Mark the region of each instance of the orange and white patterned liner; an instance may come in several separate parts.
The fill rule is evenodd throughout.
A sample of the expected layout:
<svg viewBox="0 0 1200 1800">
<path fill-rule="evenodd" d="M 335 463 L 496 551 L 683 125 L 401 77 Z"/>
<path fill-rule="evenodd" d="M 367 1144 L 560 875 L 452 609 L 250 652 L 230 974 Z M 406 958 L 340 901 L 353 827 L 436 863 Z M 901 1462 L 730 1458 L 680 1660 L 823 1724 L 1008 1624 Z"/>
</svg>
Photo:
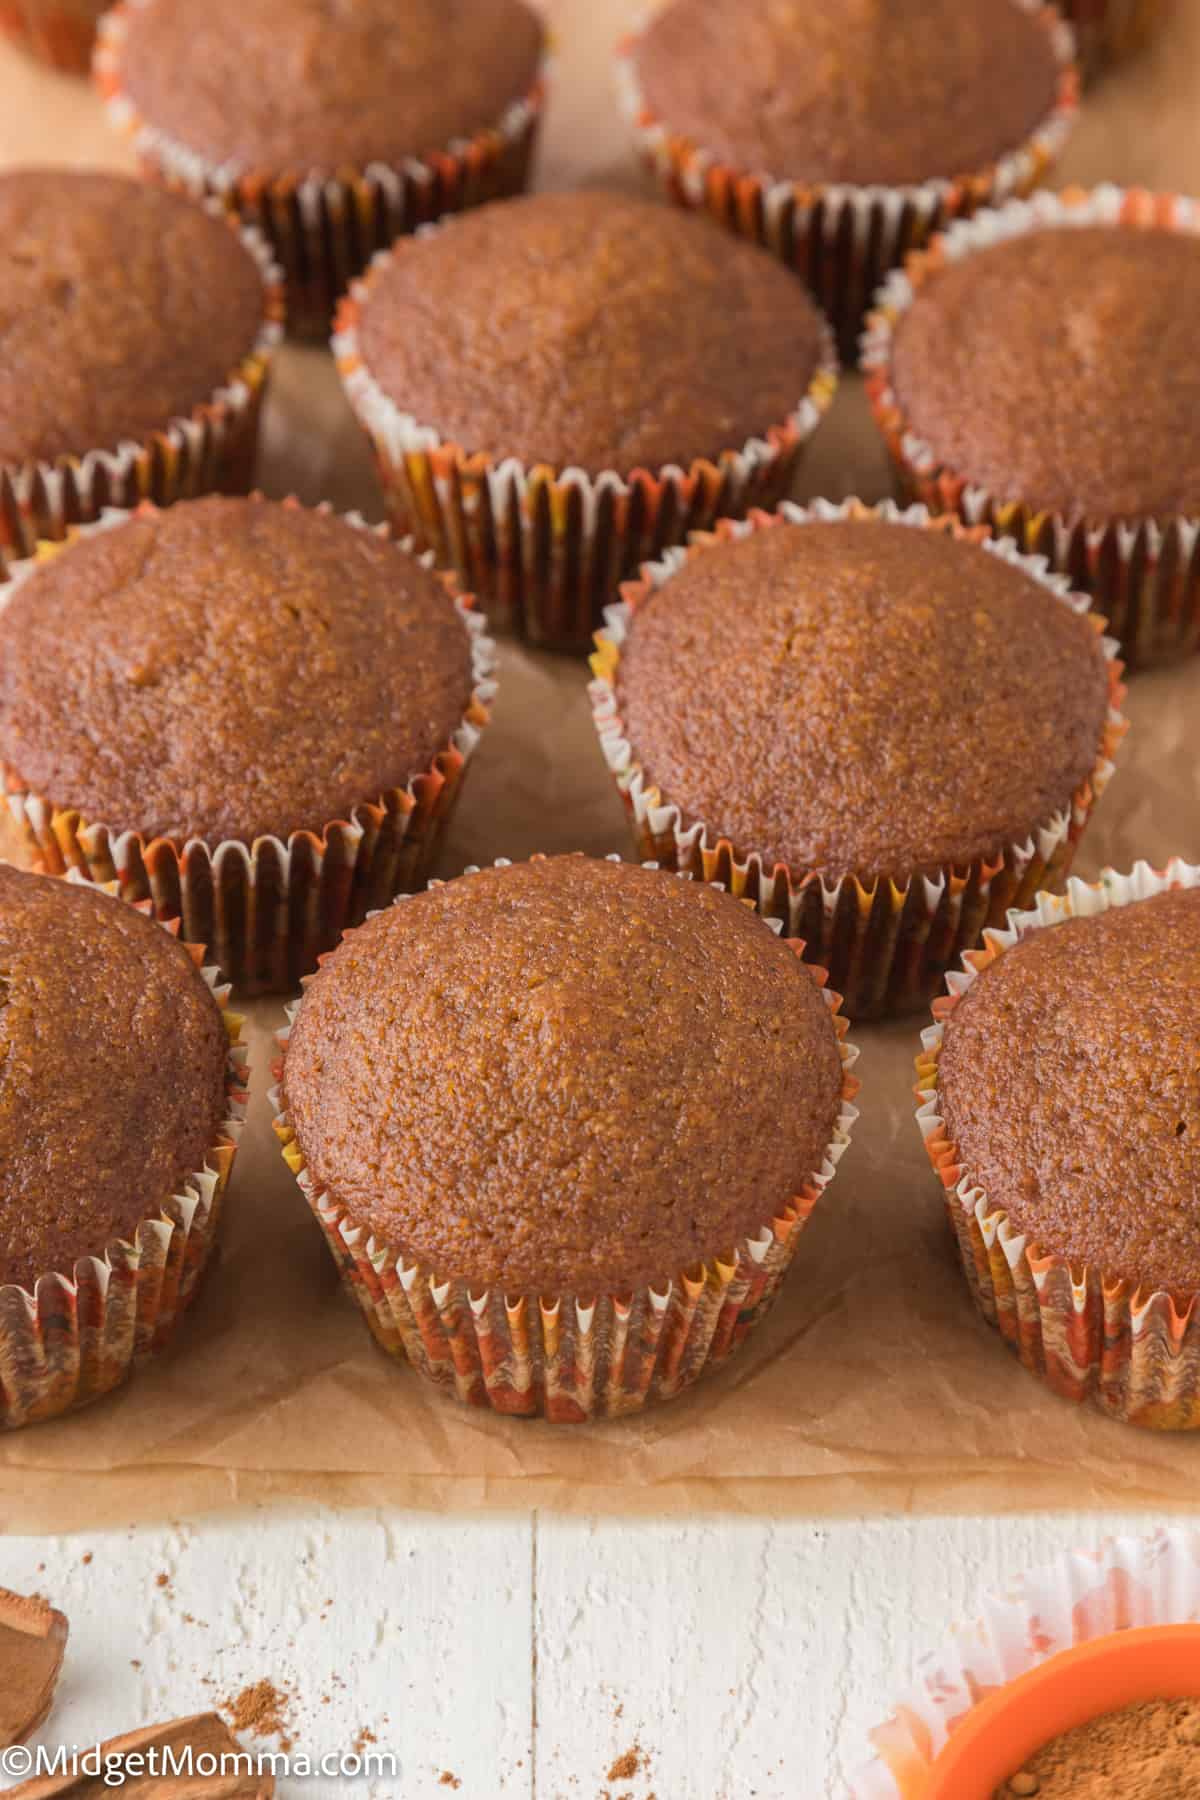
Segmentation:
<svg viewBox="0 0 1200 1800">
<path fill-rule="evenodd" d="M 618 45 L 617 70 L 620 99 L 642 156 L 670 201 L 706 211 L 727 229 L 766 248 L 804 279 L 835 327 L 840 355 L 849 366 L 855 362 L 863 317 L 883 276 L 949 221 L 1033 190 L 1058 158 L 1076 119 L 1079 85 L 1072 34 L 1055 6 L 1040 0 L 1004 0 L 1032 14 L 1047 34 L 1058 68 L 1054 105 L 1028 139 L 987 169 L 950 172 L 944 178 L 903 186 L 803 183 L 725 164 L 715 154 L 675 131 L 647 105 L 636 76 L 637 32 Z"/>
<path fill-rule="evenodd" d="M 26 790 L 19 772 L 0 764 L 0 776 L 21 859 L 48 874 L 73 873 L 100 884 L 116 881 L 124 898 L 151 901 L 156 918 L 181 919 L 187 939 L 207 942 L 241 993 L 290 991 L 348 928 L 404 890 L 423 886 L 459 795 L 496 691 L 493 645 L 471 595 L 462 593 L 452 575 L 438 576 L 455 603 L 469 639 L 473 689 L 462 721 L 449 744 L 403 786 L 365 798 L 346 819 L 330 821 L 322 831 L 298 830 L 287 838 L 260 837 L 252 843 L 147 837 L 135 829 L 116 829 Z M 0 588 L 0 618 L 14 590 L 62 546 L 42 545 L 37 556 L 9 570 L 10 580 Z M 132 515 L 111 511 L 86 531 L 113 529 Z M 387 536 L 387 526 L 368 527 L 357 514 L 341 515 L 349 526 Z M 411 541 L 398 546 L 411 555 Z"/>
<path fill-rule="evenodd" d="M 220 388 L 186 415 L 168 420 L 141 442 L 130 440 L 44 461 L 17 464 L 0 462 L 0 579 L 13 561 L 32 556 L 40 540 L 61 541 L 75 525 L 96 521 L 107 507 L 131 508 L 146 500 L 162 506 L 214 492 L 247 493 L 253 481 L 261 411 L 273 354 L 283 335 L 284 303 L 281 275 L 258 231 L 227 219 L 256 263 L 263 285 L 263 318 L 253 347 Z M 205 208 L 216 217 L 228 217 L 218 205 Z"/>
<path fill-rule="evenodd" d="M 745 522 L 720 521 L 714 534 L 695 534 L 688 549 L 676 549 L 622 588 L 622 604 L 607 609 L 605 629 L 597 634 L 589 695 L 602 751 L 626 806 L 639 855 L 728 888 L 807 945 L 806 957 L 827 969 L 852 1018 L 860 1020 L 926 1005 L 953 961 L 990 924 L 1001 924 L 1010 908 L 1030 904 L 1038 889 L 1062 882 L 1095 804 L 1113 774 L 1113 761 L 1127 725 L 1119 710 L 1124 694 L 1115 644 L 1102 637 L 1108 667 L 1109 710 L 1094 769 L 1061 812 L 1031 825 L 1029 836 L 987 860 L 928 874 L 864 882 L 853 874 L 830 881 L 819 871 L 768 865 L 751 846 L 735 845 L 707 822 L 693 820 L 649 779 L 624 729 L 616 693 L 622 649 L 641 605 L 692 558 L 757 530 L 850 518 L 884 520 L 902 529 L 936 530 L 979 543 L 984 551 L 1020 568 L 1071 610 L 1086 615 L 1086 603 L 1038 559 L 1020 556 L 1012 546 L 915 505 L 902 512 L 889 501 L 872 508 L 852 499 L 839 505 L 818 501 L 806 509 L 785 501 L 776 514 L 754 514 Z M 1087 613 L 1099 635 L 1103 621 Z"/>
<path fill-rule="evenodd" d="M 1006 1592 L 985 1597 L 979 1618 L 954 1630 L 940 1647 L 920 1660 L 917 1681 L 887 1720 L 869 1733 L 877 1755 L 850 1780 L 850 1800 L 922 1800 L 931 1767 L 959 1723 L 981 1701 L 1061 1652 L 1125 1630 L 1200 1622 L 1200 1532 L 1165 1527 L 1146 1537 L 1127 1535 L 1110 1540 L 1095 1551 L 1074 1551 L 1041 1570 L 1014 1570 Z"/>
<path fill-rule="evenodd" d="M 461 578 L 530 642 L 555 649 L 586 650 L 605 605 L 639 564 L 723 516 L 740 516 L 753 506 L 772 507 L 789 491 L 804 446 L 830 405 L 838 380 L 837 358 L 828 332 L 807 392 L 787 419 L 763 424 L 763 434 L 712 458 L 650 470 L 590 472 L 501 458 L 445 440 L 436 425 L 419 422 L 381 389 L 363 358 L 357 330 L 375 278 L 405 246 L 379 256 L 339 307 L 333 347 L 349 402 L 372 444 L 392 521 Z"/>
<path fill-rule="evenodd" d="M 1076 39 L 1079 63 L 1085 80 L 1090 81 L 1105 67 L 1135 54 L 1146 45 L 1156 32 L 1164 13 L 1164 0 L 1060 0 L 1061 9 L 1071 25 Z"/>
<path fill-rule="evenodd" d="M 204 965 L 204 947 L 186 941 L 184 946 L 220 1008 L 229 1044 L 225 1073 L 227 1108 L 203 1167 L 186 1180 L 178 1192 L 160 1200 L 147 1195 L 147 1214 L 130 1240 L 113 1240 L 94 1255 L 81 1256 L 70 1271 L 43 1273 L 31 1290 L 14 1283 L 0 1284 L 0 1429 L 9 1430 L 47 1419 L 93 1401 L 125 1382 L 137 1364 L 166 1347 L 196 1291 L 216 1240 L 223 1202 L 244 1120 L 247 1075 L 241 1016 L 228 1009 L 230 989 L 213 966 Z M 178 920 L 163 925 L 172 936 L 179 937 Z M 113 905 L 124 904 L 113 891 Z"/>
<path fill-rule="evenodd" d="M 840 1015 L 841 999 L 824 987 L 824 973 L 813 970 L 834 1021 L 843 1068 L 842 1098 L 834 1132 L 819 1170 L 754 1233 L 696 1266 L 664 1273 L 660 1281 L 608 1296 L 473 1293 L 466 1281 L 443 1279 L 375 1237 L 331 1194 L 314 1186 L 284 1106 L 281 1087 L 271 1092 L 283 1154 L 318 1220 L 348 1293 L 360 1308 L 379 1346 L 464 1402 L 512 1415 L 539 1416 L 557 1424 L 628 1415 L 651 1401 L 671 1398 L 733 1353 L 771 1306 L 795 1252 L 801 1229 L 836 1171 L 858 1113 L 852 1102 L 859 1085 L 851 1070 L 859 1052 L 846 1041 L 847 1022 Z M 277 1039 L 284 1056 L 296 1005 Z"/>
<path fill-rule="evenodd" d="M 1200 868 L 1175 859 L 1160 873 L 1139 862 L 1127 876 L 1108 868 L 1095 885 L 1071 880 L 1064 896 L 1039 895 L 1033 909 L 1012 913 L 1007 929 L 986 931 L 983 948 L 964 954 L 962 971 L 946 975 L 947 994 L 933 1004 L 936 1023 L 924 1031 L 917 1066 L 918 1122 L 929 1158 L 942 1183 L 965 1274 L 978 1309 L 1025 1366 L 1061 1396 L 1076 1402 L 1091 1401 L 1112 1417 L 1135 1425 L 1166 1430 L 1200 1429 L 1200 1295 L 1149 1291 L 1090 1266 L 1076 1267 L 1019 1232 L 962 1165 L 939 1110 L 938 1069 L 946 1019 L 982 971 L 1033 932 L 1135 903 L 1170 889 L 1200 887 Z"/>
<path fill-rule="evenodd" d="M 897 329 L 922 289 L 944 266 L 1035 231 L 1101 226 L 1130 231 L 1167 230 L 1200 235 L 1200 204 L 1189 198 L 1102 186 L 1090 191 L 1071 189 L 1057 195 L 1042 193 L 954 226 L 888 278 L 878 294 L 863 337 L 862 364 L 870 403 L 904 491 L 933 509 L 957 513 L 964 521 L 1012 538 L 1026 552 L 1038 554 L 1093 598 L 1131 667 L 1200 648 L 1200 518 L 1179 516 L 1154 519 L 1076 518 L 1038 508 L 1018 494 L 994 494 L 943 462 L 913 429 L 892 385 L 892 351 Z"/>
<path fill-rule="evenodd" d="M 396 163 L 374 161 L 359 170 L 255 169 L 209 161 L 142 117 L 122 84 L 122 50 L 133 14 L 161 0 L 122 0 L 100 19 L 92 72 L 113 127 L 132 144 L 145 175 L 197 198 L 213 198 L 262 232 L 286 276 L 289 328 L 296 335 L 327 337 L 337 300 L 375 252 L 440 216 L 520 193 L 527 185 L 547 88 L 545 62 L 528 94 L 508 106 L 493 127 Z"/>
</svg>

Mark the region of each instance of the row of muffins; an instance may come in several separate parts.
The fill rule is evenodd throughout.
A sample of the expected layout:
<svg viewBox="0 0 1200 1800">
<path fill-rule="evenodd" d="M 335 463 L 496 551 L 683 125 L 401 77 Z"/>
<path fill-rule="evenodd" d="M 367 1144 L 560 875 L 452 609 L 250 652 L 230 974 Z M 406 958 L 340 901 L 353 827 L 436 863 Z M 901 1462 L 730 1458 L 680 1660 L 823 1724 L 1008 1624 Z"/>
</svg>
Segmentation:
<svg viewBox="0 0 1200 1800">
<path fill-rule="evenodd" d="M 1072 41 L 1057 10 L 1036 0 L 1007 0 L 1004 6 L 911 0 L 887 9 L 764 0 L 673 0 L 621 47 L 618 71 L 631 125 L 667 193 L 769 246 L 813 282 L 852 351 L 855 320 L 883 270 L 945 220 L 1026 190 L 1059 151 L 1076 107 Z M 134 0 L 103 18 L 95 72 L 118 127 L 132 137 L 147 168 L 198 195 L 218 195 L 265 227 L 289 273 L 296 317 L 323 326 L 346 277 L 401 231 L 443 213 L 523 187 L 544 99 L 545 27 L 524 0 L 459 0 L 451 9 L 428 0 L 405 0 L 403 31 L 380 0 L 363 0 L 334 17 L 315 5 L 261 0 L 225 13 L 229 0 L 199 16 L 184 0 Z M 1098 40 L 1125 44 L 1151 28 L 1158 0 L 1066 0 L 1090 61 Z M 2 20 L 16 35 L 34 36 L 39 14 L 70 20 L 72 0 L 12 0 Z"/>
<path fill-rule="evenodd" d="M 397 243 L 342 302 L 333 344 L 348 399 L 372 444 L 393 523 L 535 644 L 585 649 L 621 579 L 715 520 L 778 504 L 835 390 L 836 366 L 825 321 L 775 260 L 686 214 L 614 194 L 588 191 L 497 202 Z M 1100 188 L 981 213 L 938 238 L 883 287 L 864 342 L 868 394 L 905 494 L 1011 538 L 1091 594 L 1130 663 L 1149 663 L 1200 644 L 1200 461 L 1185 332 L 1200 299 L 1200 218 L 1192 201 Z M 0 545 L 19 558 L 105 507 L 248 488 L 270 353 L 281 332 L 283 289 L 260 236 L 159 189 L 112 176 L 29 170 L 0 175 L 0 298 L 13 321 L 0 396 Z"/>
<path fill-rule="evenodd" d="M 404 898 L 349 933 L 311 981 L 282 1034 L 275 1131 L 377 1344 L 465 1402 L 560 1423 L 623 1415 L 676 1394 L 724 1361 L 767 1313 L 851 1135 L 857 1086 L 839 1004 L 784 939 L 723 890 L 658 869 L 576 856 L 498 864 Z M 980 1311 L 1055 1392 L 1139 1425 L 1178 1430 L 1200 1425 L 1197 1029 L 1194 1000 L 1200 968 L 1200 868 L 1179 863 L 1045 896 L 964 960 L 920 1057 L 919 1123 L 946 1194 L 966 1276 Z M 0 866 L 5 1277 L 0 1289 L 0 1416 L 11 1429 L 105 1395 L 171 1337 L 211 1257 L 246 1094 L 236 1019 L 201 956 L 139 910 L 95 888 Z"/>
<path fill-rule="evenodd" d="M 155 686 L 155 677 L 153 677 L 153 664 L 151 664 L 151 679 L 149 679 L 148 686 Z M 794 307 L 795 305 L 795 298 L 791 293 L 790 298 Z M 137 677 L 133 677 L 133 684 L 137 685 Z M 658 214 L 658 220 L 662 220 L 662 214 Z M 274 909 L 266 909 L 268 913 Z M 637 279 L 637 275 L 634 276 L 633 279 Z M 58 808 L 59 812 L 64 808 Z M 511 214 L 509 214 L 509 218 L 511 218 Z M 435 1282 L 434 1285 L 438 1285 Z M 140 663 L 139 666 L 140 669 Z"/>
<path fill-rule="evenodd" d="M 600 746 L 627 808 L 639 856 L 728 886 L 805 942 L 858 1018 L 924 1003 L 960 950 L 1065 875 L 1123 738 L 1121 665 L 1097 615 L 1037 560 L 921 508 L 797 507 L 730 522 L 646 569 L 599 637 L 591 699 Z M 206 945 L 242 992 L 291 989 L 352 923 L 426 878 L 496 693 L 492 643 L 469 596 L 387 532 L 290 503 L 214 496 L 107 516 L 17 567 L 1 591 L 0 762 L 8 803 L 3 837 L 12 858 L 119 886 Z"/>
<path fill-rule="evenodd" d="M 1082 600 L 1007 545 L 923 514 L 851 506 L 761 515 L 648 570 L 600 659 L 596 701 L 610 762 L 626 775 L 630 740 L 613 756 L 614 696 L 648 758 L 697 809 L 724 795 L 782 848 L 805 830 L 829 867 L 776 910 L 787 954 L 764 927 L 782 875 L 745 910 L 707 882 L 747 889 L 728 852 L 654 797 L 641 812 L 671 865 L 702 879 L 570 859 L 487 872 L 379 912 L 326 960 L 287 1034 L 278 1125 L 285 1149 L 377 1339 L 468 1399 L 564 1419 L 624 1411 L 674 1392 L 732 1349 L 770 1302 L 852 1123 L 850 1057 L 794 933 L 818 924 L 810 954 L 856 996 L 861 1014 L 919 1002 L 961 950 L 1064 872 L 1120 734 L 1118 663 Z M 0 735 L 18 858 L 117 883 L 165 916 L 226 934 L 243 985 L 285 985 L 349 924 L 418 877 L 372 855 L 422 815 L 414 769 L 482 697 L 468 609 L 418 557 L 357 523 L 262 500 L 208 499 L 108 518 L 24 570 L 5 596 Z M 966 1061 L 984 1105 L 942 1096 L 940 1036 L 922 1060 L 922 1114 L 980 1304 L 1063 1390 L 1096 1394 L 1120 1416 L 1195 1423 L 1194 1210 L 1173 1163 L 1145 1183 L 1154 1207 L 1129 1219 L 1130 1157 L 1112 1159 L 1108 1192 L 1089 1185 L 1120 1101 L 1143 1122 L 1142 1154 L 1191 1155 L 1189 903 L 1133 925 L 1149 981 L 1178 980 L 1178 1029 L 1138 1044 L 1150 1072 L 1116 1099 L 1082 1085 L 1075 1046 L 1127 1050 L 1124 990 L 1103 950 L 1104 1028 L 1076 1034 L 1069 977 L 1052 970 L 1044 1029 L 1069 1045 L 1028 1150 L 1029 1189 L 1005 1179 L 1008 1117 L 988 1057 L 1029 1048 L 1003 980 L 977 984 L 998 999 Z M 27 1205 L 37 1182 L 74 1180 L 61 1205 L 71 1236 L 106 1177 L 124 1207 L 143 1205 L 122 1152 L 162 1107 L 193 1092 L 158 1042 L 158 1011 L 116 1033 L 134 1059 L 127 1113 L 110 1132 L 94 1084 L 69 1085 L 73 1055 L 111 1082 L 113 1039 L 98 1001 L 79 1005 L 49 975 L 70 961 L 55 947 L 31 980 L 6 957 L 6 1067 L 35 1071 L 117 1154 L 62 1154 L 56 1114 L 30 1139 L 27 1103 L 7 1113 L 27 1182 L 5 1196 L 41 1232 L 60 1212 Z M 70 1264 L 40 1291 L 37 1238 L 9 1283 L 10 1369 L 24 1371 L 12 1423 L 90 1395 L 169 1330 L 152 1256 L 140 1338 L 120 1311 L 85 1370 L 75 1332 L 80 1294 Z M 374 780 L 391 783 L 375 822 L 281 834 L 295 807 L 315 818 Z M 1071 1125 L 1063 1151 L 1083 1181 L 1042 1181 L 1045 1130 Z M 87 1305 L 108 1319 L 106 1280 L 87 1272 Z M 117 1266 L 136 1277 L 142 1250 L 118 1238 Z M 47 1029 L 68 1039 L 46 1060 L 30 1046 Z M 176 1223 L 148 1212 L 161 1257 Z M 1037 924 L 1083 904 L 1038 900 Z M 1146 1109 L 1143 1088 L 1166 1096 L 1173 1117 Z M 984 1148 L 959 1152 L 981 1112 Z M 24 763 L 58 800 L 30 793 Z M 994 928 L 975 970 L 1004 947 Z M 128 1000 L 158 980 L 118 982 Z M 937 753 L 947 784 L 927 779 Z"/>
</svg>

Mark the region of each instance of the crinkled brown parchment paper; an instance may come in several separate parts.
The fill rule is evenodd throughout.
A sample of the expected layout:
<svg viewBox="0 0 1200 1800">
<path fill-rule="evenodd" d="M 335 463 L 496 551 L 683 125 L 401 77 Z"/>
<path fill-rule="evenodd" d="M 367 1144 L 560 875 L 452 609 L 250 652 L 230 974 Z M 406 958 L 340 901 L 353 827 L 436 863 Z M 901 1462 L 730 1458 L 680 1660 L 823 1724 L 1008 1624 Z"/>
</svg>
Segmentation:
<svg viewBox="0 0 1200 1800">
<path fill-rule="evenodd" d="M 234 1501 L 295 1498 L 456 1506 L 544 1504 L 593 1510 L 972 1510 L 1091 1505 L 1190 1505 L 1200 1499 L 1200 1440 L 1137 1433 L 1055 1400 L 1021 1370 L 972 1312 L 913 1120 L 911 1069 L 920 1020 L 860 1030 L 863 1118 L 836 1180 L 807 1231 L 782 1302 L 757 1338 L 717 1379 L 635 1422 L 560 1430 L 463 1411 L 378 1354 L 337 1287 L 329 1256 L 274 1144 L 266 1099 L 274 1006 L 258 1005 L 251 1025 L 254 1101 L 232 1192 L 224 1249 L 175 1353 L 121 1394 L 86 1413 L 0 1440 L 0 1528 L 51 1530 L 185 1513 Z M 442 869 L 540 849 L 627 850 L 622 813 L 592 738 L 583 665 L 506 647 L 495 725 L 473 770 Z M 1134 728 L 1077 866 L 1088 877 L 1104 863 L 1200 854 L 1200 659 L 1190 666 L 1138 678 L 1127 703 Z M 1181 0 L 1156 50 L 1090 94 L 1061 177 L 1200 189 L 1200 4 Z M 260 476 L 266 489 L 379 514 L 378 491 L 325 355 L 292 349 L 281 357 Z M 638 180 L 611 95 L 607 48 L 633 10 L 626 0 L 559 0 L 559 57 L 540 174 L 545 185 Z M 0 159 L 123 163 L 91 92 L 0 49 Z M 847 382 L 802 474 L 798 494 L 877 498 L 887 491 L 887 473 L 856 383 Z"/>
</svg>

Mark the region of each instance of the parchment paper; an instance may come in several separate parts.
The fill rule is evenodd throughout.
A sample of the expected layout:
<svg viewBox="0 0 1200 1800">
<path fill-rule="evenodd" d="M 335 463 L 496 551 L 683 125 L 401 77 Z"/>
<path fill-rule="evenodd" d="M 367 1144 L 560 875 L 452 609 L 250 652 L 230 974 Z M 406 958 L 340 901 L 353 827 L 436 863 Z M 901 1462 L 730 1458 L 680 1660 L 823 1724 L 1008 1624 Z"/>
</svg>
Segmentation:
<svg viewBox="0 0 1200 1800">
<path fill-rule="evenodd" d="M 339 1292 L 327 1250 L 276 1150 L 265 1100 L 277 1005 L 258 1005 L 251 1026 L 254 1105 L 233 1183 L 223 1252 L 174 1353 L 120 1394 L 85 1413 L 0 1440 L 0 1528 L 52 1530 L 184 1513 L 237 1500 L 309 1499 L 450 1506 L 550 1504 L 592 1510 L 1001 1510 L 1026 1507 L 1192 1505 L 1200 1498 L 1200 1440 L 1126 1430 L 1053 1398 L 1017 1365 L 972 1311 L 914 1123 L 910 1091 L 919 1020 L 860 1029 L 863 1116 L 852 1145 L 805 1235 L 783 1298 L 763 1330 L 719 1377 L 635 1422 L 563 1429 L 465 1411 L 380 1354 Z M 526 653 L 505 647 L 496 720 L 472 773 L 441 871 L 453 875 L 467 863 L 546 850 L 628 851 L 622 811 L 592 738 L 582 663 Z M 1189 666 L 1137 678 L 1128 701 L 1133 729 L 1077 865 L 1086 877 L 1108 862 L 1200 855 L 1200 659 Z M 1200 6 L 1179 0 L 1163 39 L 1143 61 L 1109 77 L 1089 99 L 1061 177 L 1200 189 Z M 367 458 L 323 352 L 290 350 L 280 358 L 260 476 L 266 490 L 381 513 Z M 592 180 L 638 182 L 611 94 L 608 51 L 632 6 L 563 0 L 555 14 L 560 46 L 540 179 L 551 187 Z M 0 49 L 0 159 L 124 163 L 89 91 Z M 887 490 L 887 471 L 856 382 L 847 381 L 809 456 L 797 493 L 880 498 Z"/>
</svg>

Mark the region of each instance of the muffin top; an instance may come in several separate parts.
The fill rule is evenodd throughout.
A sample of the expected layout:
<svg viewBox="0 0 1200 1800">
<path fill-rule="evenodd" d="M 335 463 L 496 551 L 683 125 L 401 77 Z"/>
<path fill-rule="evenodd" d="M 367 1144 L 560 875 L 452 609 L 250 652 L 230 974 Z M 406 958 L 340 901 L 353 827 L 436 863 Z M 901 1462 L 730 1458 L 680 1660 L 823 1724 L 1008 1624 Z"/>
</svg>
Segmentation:
<svg viewBox="0 0 1200 1800">
<path fill-rule="evenodd" d="M 1186 1294 L 1200 1289 L 1200 890 L 1169 890 L 1157 897 L 1036 931 L 985 968 L 948 1016 L 938 1070 L 939 1108 L 963 1170 L 1039 1249 L 1141 1285 Z"/>
<path fill-rule="evenodd" d="M 1108 711 L 1110 677 L 1095 629 L 1023 570 L 949 533 L 866 519 L 772 525 L 697 552 L 636 610 L 617 667 L 617 706 L 631 750 L 664 799 L 742 852 L 799 870 L 904 877 L 998 852 L 1065 807 L 1097 761 Z"/>
<path fill-rule="evenodd" d="M 16 586 L 4 615 L 4 655 L 0 662 L 0 760 L 26 789 L 114 829 L 212 842 L 321 829 L 426 769 L 461 725 L 473 689 L 470 638 L 456 606 L 436 577 L 393 542 L 329 514 L 265 501 L 213 497 L 135 514 L 114 527 L 80 535 Z"/>
<path fill-rule="evenodd" d="M 998 498 L 1021 499 L 1037 509 L 1096 519 L 1200 514 L 1200 378 L 1194 356 L 1194 321 L 1200 314 L 1200 237 L 1180 232 L 1097 226 L 1038 229 L 968 255 L 931 275 L 899 322 L 892 351 L 891 383 L 911 429 L 942 462 Z"/>
<path fill-rule="evenodd" d="M 542 24 L 524 0 L 360 0 L 210 0 L 198 11 L 188 0 L 158 0 L 131 9 L 119 62 L 122 87 L 144 120 L 209 162 L 246 171 L 303 173 L 380 163 L 398 164 L 497 126 L 509 106 L 526 95 L 536 80 L 543 42 Z"/>
<path fill-rule="evenodd" d="M 1050 36 L 1030 12 L 1009 0 L 673 0 L 648 24 L 635 49 L 637 81 L 649 110 L 671 129 L 732 166 L 802 183 L 911 184 L 983 170 L 1024 142 L 1053 109 L 1059 72 Z"/>
<path fill-rule="evenodd" d="M 71 1273 L 77 1257 L 102 1254 L 114 1239 L 128 1239 L 190 1175 L 202 1170 L 226 1112 L 224 1073 L 228 1038 L 219 1008 L 185 948 L 137 910 L 91 887 L 24 873 L 0 863 L 0 1279 L 31 1286 L 42 1273 Z"/>
<path fill-rule="evenodd" d="M 311 1176 L 381 1239 L 439 1275 L 483 1288 L 588 1295 L 640 1286 L 730 1250 L 799 1193 L 823 1162 L 840 1110 L 842 1071 L 835 1023 L 808 968 L 755 914 L 722 892 L 647 868 L 561 856 L 472 874 L 390 908 L 347 937 L 306 989 L 287 1047 L 283 1079 L 287 1109 Z"/>
<path fill-rule="evenodd" d="M 630 197 L 597 190 L 536 196 L 487 206 L 449 219 L 435 233 L 401 240 L 370 284 L 358 332 L 363 361 L 380 387 L 402 410 L 472 453 L 621 473 L 721 455 L 789 418 L 805 396 L 823 354 L 823 329 L 818 312 L 794 277 L 765 252 L 734 239 L 703 218 Z"/>
<path fill-rule="evenodd" d="M 264 317 L 264 289 L 259 266 L 226 220 L 162 189 L 117 175 L 66 170 L 24 169 L 0 173 L 0 324 L 4 333 L 0 363 L 0 463 L 18 464 L 115 447 L 125 439 L 140 440 L 212 397 L 254 348 Z"/>
</svg>

